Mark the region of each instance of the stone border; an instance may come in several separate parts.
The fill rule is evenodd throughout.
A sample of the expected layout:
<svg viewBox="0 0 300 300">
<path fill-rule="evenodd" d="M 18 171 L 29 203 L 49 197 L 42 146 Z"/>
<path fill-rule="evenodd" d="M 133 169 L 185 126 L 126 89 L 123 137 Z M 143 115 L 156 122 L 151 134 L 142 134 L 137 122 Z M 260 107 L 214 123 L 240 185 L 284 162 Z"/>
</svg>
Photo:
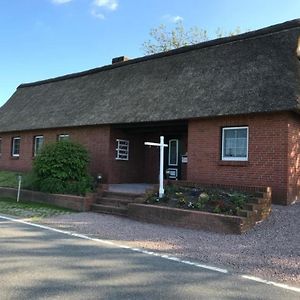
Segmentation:
<svg viewBox="0 0 300 300">
<path fill-rule="evenodd" d="M 199 211 L 186 210 L 182 209 L 165 207 L 145 204 L 140 204 L 130 203 L 128 206 L 128 216 L 136 220 L 141 221 L 165 225 L 175 226 L 179 227 L 223 233 L 232 234 L 240 234 L 243 232 L 244 222 L 245 218 L 237 216 L 230 216 Z"/>
<path fill-rule="evenodd" d="M 234 189 L 239 191 L 250 192 L 254 193 L 256 197 L 252 199 L 251 203 L 247 203 L 245 209 L 238 212 L 238 216 L 234 216 L 221 214 L 212 213 L 201 211 L 166 207 L 157 205 L 130 203 L 128 206 L 128 216 L 136 220 L 160 224 L 214 232 L 230 234 L 240 234 L 254 227 L 256 223 L 265 219 L 268 217 L 271 211 L 271 197 L 272 193 L 270 187 L 248 187 L 225 185 L 218 185 L 204 184 L 180 181 L 171 182 L 171 184 L 186 186 L 206 187 L 228 189 Z"/>
<path fill-rule="evenodd" d="M 71 209 L 77 211 L 89 211 L 92 205 L 95 201 L 95 196 L 91 193 L 84 197 L 82 196 L 71 195 L 57 194 L 51 194 L 34 191 L 28 190 L 21 190 L 20 195 L 20 199 L 30 201 L 50 204 L 65 208 Z M 0 197 L 7 197 L 16 198 L 17 194 L 17 189 L 11 188 L 0 187 Z"/>
</svg>

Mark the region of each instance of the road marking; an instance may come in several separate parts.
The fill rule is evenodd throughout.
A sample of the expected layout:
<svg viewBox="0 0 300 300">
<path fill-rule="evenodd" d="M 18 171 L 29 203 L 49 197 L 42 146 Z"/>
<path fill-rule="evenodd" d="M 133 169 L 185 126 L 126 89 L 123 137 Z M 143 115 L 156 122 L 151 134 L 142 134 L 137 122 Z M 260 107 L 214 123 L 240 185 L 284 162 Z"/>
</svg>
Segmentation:
<svg viewBox="0 0 300 300">
<path fill-rule="evenodd" d="M 201 264 L 186 260 L 182 260 L 176 257 L 170 256 L 165 254 L 161 254 L 151 251 L 145 250 L 138 248 L 132 247 L 125 245 L 116 243 L 106 240 L 95 238 L 90 237 L 86 235 L 77 233 L 73 233 L 68 231 L 57 229 L 49 226 L 37 224 L 22 220 L 0 215 L 0 218 L 13 222 L 19 223 L 39 228 L 59 233 L 74 237 L 108 245 L 141 253 L 148 255 L 154 256 L 173 261 L 188 265 L 194 266 L 202 269 L 206 269 L 217 272 L 227 274 L 229 273 L 228 270 L 207 265 Z M 274 282 L 265 280 L 258 277 L 247 275 L 241 275 L 242 278 L 258 282 L 263 284 L 272 285 L 284 289 L 294 291 L 300 293 L 300 288 L 294 287 L 284 284 Z"/>
<path fill-rule="evenodd" d="M 37 224 L 22 220 L 0 215 L 0 218 L 10 221 L 19 223 L 39 228 L 59 233 L 74 237 L 96 242 L 108 245 L 111 245 L 120 248 L 126 249 L 137 252 L 166 259 L 188 265 L 194 266 L 199 268 L 206 269 L 217 272 L 222 273 L 228 273 L 228 270 L 215 267 L 207 265 L 197 263 L 185 260 L 182 260 L 176 257 L 169 256 L 167 255 L 145 250 L 138 248 L 116 243 L 106 240 L 95 238 L 90 237 L 86 235 L 77 233 L 73 233 L 68 231 L 58 229 L 44 225 Z"/>
<path fill-rule="evenodd" d="M 271 285 L 285 289 L 293 291 L 298 292 L 300 293 L 300 288 L 290 286 L 285 284 L 279 283 L 274 282 L 262 279 L 258 277 L 251 276 L 245 275 L 241 275 L 243 278 L 254 281 L 262 283 L 269 285 Z"/>
</svg>

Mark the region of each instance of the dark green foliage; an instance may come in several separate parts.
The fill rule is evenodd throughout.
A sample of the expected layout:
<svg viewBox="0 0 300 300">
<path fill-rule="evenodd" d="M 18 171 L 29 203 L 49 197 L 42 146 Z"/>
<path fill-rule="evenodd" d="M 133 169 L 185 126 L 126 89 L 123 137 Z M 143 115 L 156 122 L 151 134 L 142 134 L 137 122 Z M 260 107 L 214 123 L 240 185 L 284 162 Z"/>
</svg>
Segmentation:
<svg viewBox="0 0 300 300">
<path fill-rule="evenodd" d="M 80 195 L 84 194 L 91 189 L 91 179 L 87 171 L 87 167 L 89 160 L 88 152 L 84 147 L 79 144 L 69 141 L 61 141 L 54 143 L 45 145 L 40 153 L 36 158 L 34 162 L 33 171 L 37 179 L 37 183 L 38 189 L 44 192 L 57 193 L 77 194 Z"/>
<path fill-rule="evenodd" d="M 241 193 L 235 192 L 231 194 L 230 195 L 230 199 L 232 203 L 233 203 L 237 210 L 238 209 L 242 209 L 247 201 L 247 196 Z"/>
<path fill-rule="evenodd" d="M 216 213 L 219 213 L 231 215 L 237 215 L 238 211 L 244 208 L 246 203 L 251 199 L 252 195 L 241 192 L 230 190 L 225 190 L 216 188 L 198 187 L 189 187 L 170 184 L 165 187 L 165 194 L 163 199 L 159 199 L 157 193 L 148 193 L 146 203 L 161 205 L 172 207 L 177 207 L 187 209 L 192 209 Z"/>
<path fill-rule="evenodd" d="M 37 176 L 32 170 L 31 172 L 24 174 L 22 174 L 22 188 L 30 190 L 37 190 L 38 188 L 37 182 L 38 180 Z"/>
</svg>

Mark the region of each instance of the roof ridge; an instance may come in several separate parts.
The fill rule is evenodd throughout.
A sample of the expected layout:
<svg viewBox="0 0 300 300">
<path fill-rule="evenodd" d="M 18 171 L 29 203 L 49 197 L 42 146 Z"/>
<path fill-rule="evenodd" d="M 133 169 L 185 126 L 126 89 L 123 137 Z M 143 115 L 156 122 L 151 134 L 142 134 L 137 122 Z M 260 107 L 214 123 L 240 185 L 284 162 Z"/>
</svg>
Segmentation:
<svg viewBox="0 0 300 300">
<path fill-rule="evenodd" d="M 232 36 L 219 38 L 203 42 L 196 44 L 185 46 L 164 52 L 157 53 L 136 58 L 126 61 L 118 63 L 103 66 L 79 72 L 69 74 L 47 79 L 29 83 L 20 84 L 17 88 L 23 88 L 27 87 L 40 85 L 45 84 L 52 82 L 60 81 L 79 77 L 121 67 L 133 64 L 150 60 L 183 53 L 199 49 L 207 48 L 225 44 L 233 42 L 236 42 L 258 37 L 265 35 L 279 32 L 284 30 L 291 29 L 296 27 L 300 27 L 300 18 L 299 18 L 259 29 Z"/>
</svg>

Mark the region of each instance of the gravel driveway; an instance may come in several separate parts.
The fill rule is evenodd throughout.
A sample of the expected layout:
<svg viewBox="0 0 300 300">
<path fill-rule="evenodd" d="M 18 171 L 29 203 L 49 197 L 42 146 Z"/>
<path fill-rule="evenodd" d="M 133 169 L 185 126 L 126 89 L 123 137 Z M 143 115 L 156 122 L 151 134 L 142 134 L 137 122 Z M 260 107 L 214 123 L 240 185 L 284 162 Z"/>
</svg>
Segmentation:
<svg viewBox="0 0 300 300">
<path fill-rule="evenodd" d="M 112 240 L 120 243 L 174 255 L 178 257 L 193 259 L 197 261 L 219 267 L 224 267 L 235 272 L 257 276 L 269 280 L 286 283 L 296 286 L 300 286 L 300 241 L 299 237 L 300 221 L 300 203 L 289 206 L 272 206 L 273 211 L 269 219 L 259 224 L 253 229 L 242 235 L 227 235 L 144 223 L 137 222 L 126 218 L 94 213 L 79 213 L 43 219 L 40 223 L 65 230 L 74 231 L 98 238 Z"/>
</svg>

